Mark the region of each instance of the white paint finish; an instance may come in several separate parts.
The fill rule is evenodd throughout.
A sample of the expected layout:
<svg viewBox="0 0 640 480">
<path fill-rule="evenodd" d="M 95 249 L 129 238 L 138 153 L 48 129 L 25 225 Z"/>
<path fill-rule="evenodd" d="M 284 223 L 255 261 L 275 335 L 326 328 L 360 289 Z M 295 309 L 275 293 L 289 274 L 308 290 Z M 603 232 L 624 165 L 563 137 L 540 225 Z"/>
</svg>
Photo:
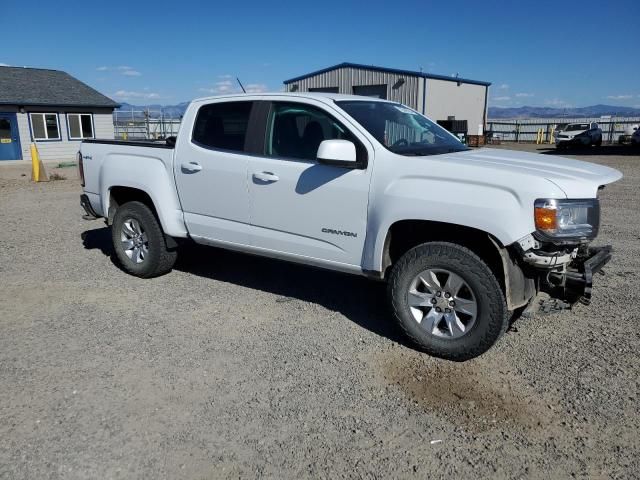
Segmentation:
<svg viewBox="0 0 640 480">
<path fill-rule="evenodd" d="M 325 140 L 321 142 L 318 149 L 317 158 L 319 159 L 339 161 L 353 163 L 357 162 L 355 145 L 351 141 L 334 139 L 336 140 Z"/>
<path fill-rule="evenodd" d="M 598 187 L 622 178 L 620 172 L 607 167 L 559 157 L 504 150 L 484 149 L 421 157 L 404 157 L 390 152 L 336 106 L 334 100 L 355 97 L 322 94 L 272 94 L 233 96 L 198 101 L 188 109 L 175 152 L 178 165 L 196 160 L 202 164 L 204 156 L 196 157 L 190 143 L 190 133 L 196 107 L 209 101 L 262 100 L 286 100 L 313 104 L 331 112 L 362 141 L 370 154 L 367 170 L 350 170 L 304 162 L 216 152 L 207 181 L 179 187 L 181 198 L 191 198 L 205 214 L 196 219 L 190 212 L 186 214 L 188 222 L 201 225 L 200 235 L 190 231 L 200 241 L 339 270 L 381 271 L 384 242 L 390 227 L 396 222 L 404 220 L 423 220 L 449 223 L 474 228 L 492 235 L 503 245 L 508 245 L 535 231 L 533 209 L 537 198 L 595 198 Z M 82 152 L 94 158 L 85 164 L 89 192 L 99 180 L 102 210 L 106 211 L 109 185 L 128 185 L 145 190 L 152 198 L 166 232 L 177 237 L 186 235 L 172 171 L 173 151 L 140 146 L 85 144 Z M 248 173 L 267 172 L 278 179 L 274 182 L 242 184 L 243 169 Z M 356 237 L 326 232 L 322 228 L 355 233 Z M 230 175 L 232 164 L 237 166 L 237 174 Z"/>
<path fill-rule="evenodd" d="M 250 174 L 266 171 L 276 174 L 279 179 L 273 182 L 264 182 L 254 179 L 250 182 L 250 211 L 252 230 L 251 244 L 261 248 L 348 264 L 360 264 L 366 232 L 368 195 L 370 171 L 344 168 L 318 164 L 314 162 L 294 161 L 284 159 L 252 157 L 250 161 Z"/>
<path fill-rule="evenodd" d="M 85 177 L 85 193 L 97 194 L 88 196 L 95 211 L 104 215 L 108 214 L 110 202 L 110 190 L 114 187 L 130 187 L 146 192 L 152 199 L 161 224 L 165 233 L 175 237 L 186 237 L 183 215 L 177 193 L 172 169 L 174 150 L 170 149 L 146 147 L 132 147 L 125 145 L 101 144 L 91 144 L 83 143 L 82 148 Z M 94 203 L 99 197 L 99 203 Z"/>
<path fill-rule="evenodd" d="M 248 189 L 247 184 L 248 156 L 241 153 L 215 150 L 201 147 L 191 141 L 191 134 L 198 109 L 203 105 L 216 102 L 193 101 L 183 119 L 184 126 L 178 138 L 176 149 L 180 154 L 173 168 L 182 206 L 189 231 L 196 235 L 211 239 L 237 243 L 250 243 L 243 226 L 249 223 Z M 200 170 L 192 170 L 194 166 Z"/>
<path fill-rule="evenodd" d="M 485 112 L 485 98 L 487 87 L 480 85 L 462 83 L 458 86 L 457 82 L 431 79 L 427 79 L 426 96 L 426 115 L 433 120 L 447 120 L 448 116 L 454 116 L 458 120 L 467 120 L 468 129 L 467 134 L 476 135 L 479 124 L 484 124 Z"/>
</svg>

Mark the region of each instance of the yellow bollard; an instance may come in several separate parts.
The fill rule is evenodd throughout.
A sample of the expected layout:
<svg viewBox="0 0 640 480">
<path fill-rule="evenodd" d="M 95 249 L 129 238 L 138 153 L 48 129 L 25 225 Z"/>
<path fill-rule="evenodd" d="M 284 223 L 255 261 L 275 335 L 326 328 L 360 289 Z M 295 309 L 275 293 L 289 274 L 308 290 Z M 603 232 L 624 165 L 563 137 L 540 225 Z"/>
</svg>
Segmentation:
<svg viewBox="0 0 640 480">
<path fill-rule="evenodd" d="M 39 157 L 39 153 L 35 144 L 31 144 L 30 148 L 32 161 L 32 181 L 39 182 L 48 181 L 47 175 L 43 165 Z"/>
<path fill-rule="evenodd" d="M 553 144 L 554 142 L 554 138 L 555 126 L 551 128 L 549 138 L 549 144 Z"/>
</svg>

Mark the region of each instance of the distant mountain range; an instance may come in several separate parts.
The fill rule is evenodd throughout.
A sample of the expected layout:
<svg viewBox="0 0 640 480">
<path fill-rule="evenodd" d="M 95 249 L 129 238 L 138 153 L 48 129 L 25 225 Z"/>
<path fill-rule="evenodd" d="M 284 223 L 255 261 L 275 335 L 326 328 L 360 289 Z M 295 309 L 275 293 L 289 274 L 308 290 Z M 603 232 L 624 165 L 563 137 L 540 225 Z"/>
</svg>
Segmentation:
<svg viewBox="0 0 640 480">
<path fill-rule="evenodd" d="M 640 108 L 624 107 L 598 104 L 594 106 L 571 108 L 535 107 L 528 106 L 518 107 L 489 107 L 488 112 L 489 119 L 505 119 L 528 118 L 552 118 L 565 117 L 570 118 L 581 117 L 620 116 L 629 117 L 636 116 L 640 116 Z"/>
<path fill-rule="evenodd" d="M 489 107 L 488 112 L 489 119 L 543 118 L 554 118 L 565 117 L 569 118 L 580 117 L 597 117 L 609 115 L 630 117 L 640 116 L 640 108 L 624 107 L 605 105 L 596 105 L 587 107 L 569 108 L 537 107 L 528 106 L 518 107 Z M 118 118 L 125 118 L 133 112 L 133 117 L 137 119 L 144 118 L 144 112 L 148 110 L 150 118 L 158 118 L 163 114 L 169 118 L 179 119 L 184 114 L 189 102 L 184 102 L 176 105 L 132 105 L 124 102 L 118 110 Z"/>
</svg>

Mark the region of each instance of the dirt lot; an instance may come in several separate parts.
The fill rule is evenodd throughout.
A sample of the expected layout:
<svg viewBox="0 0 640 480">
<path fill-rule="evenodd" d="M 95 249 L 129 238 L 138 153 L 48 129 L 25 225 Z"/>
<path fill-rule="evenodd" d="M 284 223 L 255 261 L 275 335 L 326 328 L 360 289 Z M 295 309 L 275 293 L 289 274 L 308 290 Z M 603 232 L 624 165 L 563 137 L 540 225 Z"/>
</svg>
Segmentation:
<svg viewBox="0 0 640 480">
<path fill-rule="evenodd" d="M 412 350 L 388 322 L 383 298 L 384 286 L 359 278 L 211 249 L 188 248 L 172 274 L 146 281 L 126 275 L 111 262 L 108 230 L 101 221 L 82 221 L 78 198 L 80 188 L 77 179 L 33 185 L 18 167 L 0 167 L 0 479 L 89 478 L 516 478 L 638 478 L 640 470 L 639 361 L 640 269 L 640 157 L 616 146 L 576 154 L 580 158 L 621 169 L 625 179 L 603 191 L 603 223 L 598 243 L 613 243 L 617 252 L 604 277 L 598 276 L 593 305 L 560 314 L 519 320 L 492 351 L 461 365 L 434 359 Z M 75 170 L 62 173 L 75 178 Z"/>
</svg>

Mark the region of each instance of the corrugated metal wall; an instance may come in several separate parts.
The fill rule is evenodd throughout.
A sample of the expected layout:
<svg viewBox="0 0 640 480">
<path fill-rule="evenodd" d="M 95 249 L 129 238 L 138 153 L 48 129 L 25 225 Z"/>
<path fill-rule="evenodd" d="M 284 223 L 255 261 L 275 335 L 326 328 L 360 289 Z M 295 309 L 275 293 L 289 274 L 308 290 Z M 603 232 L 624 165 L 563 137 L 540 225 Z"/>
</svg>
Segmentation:
<svg viewBox="0 0 640 480">
<path fill-rule="evenodd" d="M 353 87 L 363 85 L 387 85 L 387 99 L 399 102 L 421 112 L 423 111 L 423 79 L 419 77 L 347 67 L 344 67 L 297 81 L 287 85 L 287 90 L 292 91 L 293 85 L 297 85 L 297 91 L 306 92 L 311 88 L 330 87 L 338 87 L 341 94 L 353 94 Z M 404 79 L 404 83 L 399 82 Z"/>
</svg>

